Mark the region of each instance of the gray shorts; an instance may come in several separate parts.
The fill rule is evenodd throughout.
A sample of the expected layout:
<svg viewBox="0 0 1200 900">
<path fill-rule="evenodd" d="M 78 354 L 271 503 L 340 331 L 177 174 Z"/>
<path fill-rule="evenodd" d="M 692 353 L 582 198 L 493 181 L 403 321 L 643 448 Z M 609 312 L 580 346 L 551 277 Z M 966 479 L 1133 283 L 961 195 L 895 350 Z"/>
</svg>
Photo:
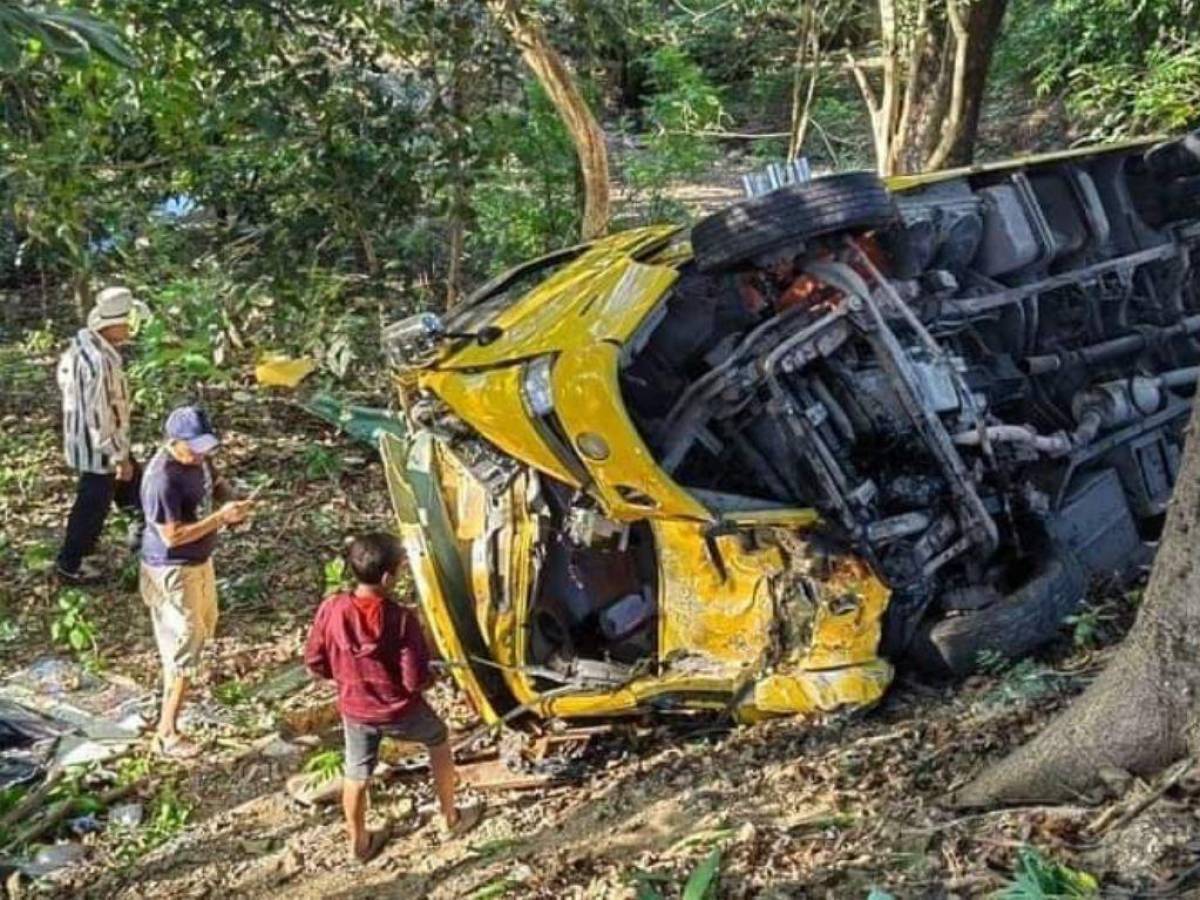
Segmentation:
<svg viewBox="0 0 1200 900">
<path fill-rule="evenodd" d="M 344 778 L 353 781 L 367 781 L 377 765 L 381 740 L 384 736 L 407 742 L 424 744 L 428 748 L 444 743 L 448 738 L 448 731 L 445 725 L 433 710 L 421 699 L 403 718 L 392 722 L 376 724 L 362 724 L 343 719 L 345 742 Z"/>
</svg>

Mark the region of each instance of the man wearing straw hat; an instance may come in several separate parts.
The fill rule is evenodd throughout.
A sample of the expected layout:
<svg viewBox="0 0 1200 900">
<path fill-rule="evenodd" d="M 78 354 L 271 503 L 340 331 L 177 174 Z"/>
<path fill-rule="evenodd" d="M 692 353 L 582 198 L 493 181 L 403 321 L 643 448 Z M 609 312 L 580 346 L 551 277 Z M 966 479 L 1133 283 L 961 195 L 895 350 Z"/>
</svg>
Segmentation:
<svg viewBox="0 0 1200 900">
<path fill-rule="evenodd" d="M 100 577 L 101 571 L 85 559 L 95 551 L 113 500 L 140 516 L 137 481 L 140 470 L 131 456 L 129 392 L 119 348 L 130 339 L 130 320 L 137 305 L 128 288 L 113 286 L 98 292 L 84 328 L 79 330 L 58 363 L 57 380 L 62 393 L 64 449 L 67 464 L 78 474 L 76 494 L 67 522 L 66 533 L 57 561 L 57 573 L 62 580 L 72 583 L 90 582 Z M 131 543 L 140 532 L 140 523 L 135 523 L 130 536 Z"/>
</svg>

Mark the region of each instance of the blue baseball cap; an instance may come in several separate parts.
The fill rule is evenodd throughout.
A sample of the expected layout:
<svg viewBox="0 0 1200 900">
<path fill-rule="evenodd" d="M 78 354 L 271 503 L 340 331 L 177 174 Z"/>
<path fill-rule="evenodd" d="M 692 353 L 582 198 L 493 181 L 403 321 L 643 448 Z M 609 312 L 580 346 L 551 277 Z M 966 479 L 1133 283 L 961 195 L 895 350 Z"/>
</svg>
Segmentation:
<svg viewBox="0 0 1200 900">
<path fill-rule="evenodd" d="M 166 417 L 165 434 L 168 440 L 184 441 L 193 452 L 203 454 L 210 452 L 221 444 L 204 410 L 198 406 L 189 405 L 176 408 Z"/>
</svg>

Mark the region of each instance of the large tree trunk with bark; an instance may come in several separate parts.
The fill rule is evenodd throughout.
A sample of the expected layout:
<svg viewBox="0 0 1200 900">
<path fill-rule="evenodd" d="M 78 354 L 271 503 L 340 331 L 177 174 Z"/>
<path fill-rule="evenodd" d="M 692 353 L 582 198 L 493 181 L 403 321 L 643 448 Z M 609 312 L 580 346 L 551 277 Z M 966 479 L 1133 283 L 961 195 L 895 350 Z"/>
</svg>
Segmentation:
<svg viewBox="0 0 1200 900">
<path fill-rule="evenodd" d="M 568 131 L 577 152 L 584 193 L 583 213 L 581 230 L 584 240 L 599 236 L 607 230 L 610 216 L 608 159 L 604 133 L 580 92 L 570 71 L 561 57 L 550 44 L 541 28 L 521 11 L 519 0 L 488 0 L 489 9 L 507 31 L 520 51 L 523 59 L 545 90 Z"/>
<path fill-rule="evenodd" d="M 973 160 L 979 122 L 988 74 L 1007 5 L 1007 0 L 976 0 L 969 5 L 965 23 L 967 38 L 967 49 L 962 74 L 962 103 L 958 120 L 950 133 L 944 137 L 944 158 L 936 163 L 940 166 L 960 166 L 970 164 Z"/>
<path fill-rule="evenodd" d="M 1189 753 L 1200 751 L 1200 567 L 1197 563 L 1197 540 L 1200 536 L 1200 439 L 1196 437 L 1198 395 L 1183 461 L 1156 558 L 1137 621 L 1110 664 L 1094 683 L 1036 738 L 984 772 L 953 798 L 962 806 L 990 806 L 1004 803 L 1068 801 L 1089 793 L 1100 785 L 1100 770 L 1107 768 L 1148 776 Z"/>
<path fill-rule="evenodd" d="M 877 82 L 851 57 L 852 69 L 869 112 L 878 167 L 882 175 L 928 170 L 969 163 L 972 159 L 986 79 L 1008 0 L 878 0 L 882 65 Z"/>
</svg>

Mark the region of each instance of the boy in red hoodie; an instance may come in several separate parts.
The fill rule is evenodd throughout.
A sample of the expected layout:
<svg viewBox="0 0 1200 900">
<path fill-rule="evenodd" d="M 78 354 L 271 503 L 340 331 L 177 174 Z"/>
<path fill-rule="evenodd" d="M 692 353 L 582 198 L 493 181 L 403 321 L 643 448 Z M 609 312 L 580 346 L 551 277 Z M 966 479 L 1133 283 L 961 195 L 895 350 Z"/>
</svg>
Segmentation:
<svg viewBox="0 0 1200 900">
<path fill-rule="evenodd" d="M 376 765 L 382 736 L 423 744 L 428 748 L 435 789 L 448 832 L 457 836 L 477 824 L 482 814 L 479 807 L 457 808 L 455 801 L 455 771 L 446 727 L 421 696 L 430 683 L 427 648 L 416 615 L 389 597 L 403 558 L 397 539 L 387 534 L 372 533 L 353 539 L 345 556 L 358 584 L 353 591 L 328 597 L 319 608 L 306 645 L 305 662 L 311 673 L 336 683 L 345 736 L 345 760 L 343 800 L 352 856 L 365 863 L 376 856 L 388 840 L 388 830 L 368 834 L 365 827 L 368 781 Z"/>
</svg>

